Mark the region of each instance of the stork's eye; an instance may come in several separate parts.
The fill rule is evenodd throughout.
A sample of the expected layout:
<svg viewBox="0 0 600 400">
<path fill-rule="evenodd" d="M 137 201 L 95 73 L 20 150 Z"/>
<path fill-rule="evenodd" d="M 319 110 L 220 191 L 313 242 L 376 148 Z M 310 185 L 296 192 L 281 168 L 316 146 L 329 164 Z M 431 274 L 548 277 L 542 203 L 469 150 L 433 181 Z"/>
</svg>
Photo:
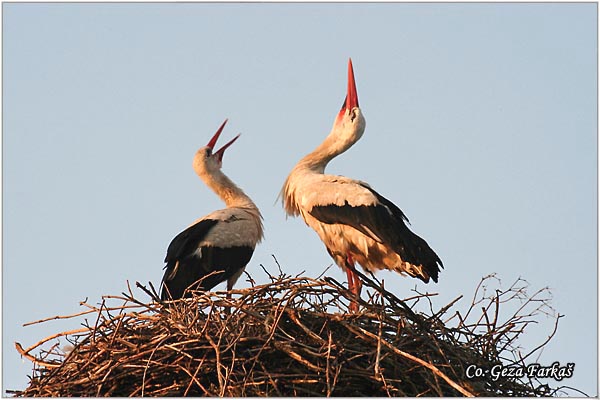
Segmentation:
<svg viewBox="0 0 600 400">
<path fill-rule="evenodd" d="M 350 118 L 353 123 L 357 116 L 357 115 L 356 111 L 354 109 L 350 111 Z"/>
<path fill-rule="evenodd" d="M 207 158 L 211 156 L 212 152 L 210 148 L 207 148 L 205 151 L 205 155 Z"/>
</svg>

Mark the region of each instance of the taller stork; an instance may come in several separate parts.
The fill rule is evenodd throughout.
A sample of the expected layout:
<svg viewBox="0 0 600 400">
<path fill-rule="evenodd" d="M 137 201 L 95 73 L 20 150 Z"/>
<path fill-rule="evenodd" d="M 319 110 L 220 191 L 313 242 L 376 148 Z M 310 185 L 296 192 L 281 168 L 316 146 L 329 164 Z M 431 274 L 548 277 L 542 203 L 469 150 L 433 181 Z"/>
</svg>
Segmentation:
<svg viewBox="0 0 600 400">
<path fill-rule="evenodd" d="M 409 275 L 428 283 L 430 278 L 437 282 L 442 261 L 426 242 L 407 227 L 408 219 L 397 206 L 370 187 L 367 183 L 342 176 L 324 174 L 327 164 L 335 157 L 343 153 L 362 137 L 365 127 L 365 119 L 359 106 L 351 58 L 348 64 L 348 83 L 346 99 L 335 119 L 332 131 L 318 147 L 299 161 L 288 176 L 282 189 L 282 200 L 286 214 L 294 216 L 301 215 L 306 223 L 316 231 L 331 257 L 347 274 L 349 288 L 358 299 L 362 285 L 354 267 L 356 262 L 369 272 L 386 269 Z M 353 302 L 350 306 L 351 311 L 357 311 L 358 305 Z"/>
<path fill-rule="evenodd" d="M 227 208 L 215 211 L 201 218 L 176 236 L 169 245 L 165 260 L 167 264 L 162 282 L 161 300 L 178 299 L 187 295 L 186 289 L 209 290 L 223 281 L 227 281 L 227 290 L 230 291 L 250 260 L 256 245 L 260 242 L 263 236 L 262 217 L 259 210 L 252 200 L 221 171 L 224 152 L 238 138 L 239 134 L 217 151 L 213 151 L 216 143 L 227 121 L 226 119 L 206 146 L 201 148 L 196 152 L 193 162 L 193 167 L 198 176 L 225 202 Z"/>
</svg>

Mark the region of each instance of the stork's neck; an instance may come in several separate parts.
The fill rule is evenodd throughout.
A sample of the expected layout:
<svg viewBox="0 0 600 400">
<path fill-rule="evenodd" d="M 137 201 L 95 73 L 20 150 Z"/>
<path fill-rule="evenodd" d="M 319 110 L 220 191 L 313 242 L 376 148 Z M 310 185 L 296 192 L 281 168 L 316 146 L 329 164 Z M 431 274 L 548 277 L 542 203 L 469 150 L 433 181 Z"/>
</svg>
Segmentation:
<svg viewBox="0 0 600 400">
<path fill-rule="evenodd" d="M 200 177 L 205 183 L 209 187 L 224 201 L 227 207 L 257 208 L 253 201 L 232 181 L 219 169 L 210 173 L 206 170 L 198 171 L 197 172 Z"/>
<path fill-rule="evenodd" d="M 332 159 L 346 151 L 360 139 L 364 131 L 366 123 L 364 118 L 359 108 L 355 107 L 351 109 L 343 108 L 338 114 L 334 122 L 333 128 L 330 133 L 320 145 L 313 151 L 300 160 L 296 167 L 297 169 L 308 170 L 311 172 L 323 174 L 326 166 Z"/>
<path fill-rule="evenodd" d="M 347 150 L 358 140 L 359 136 L 347 138 L 340 137 L 335 128 L 318 147 L 299 161 L 296 167 L 300 169 L 307 169 L 316 173 L 323 174 L 328 163 L 334 158 Z"/>
</svg>

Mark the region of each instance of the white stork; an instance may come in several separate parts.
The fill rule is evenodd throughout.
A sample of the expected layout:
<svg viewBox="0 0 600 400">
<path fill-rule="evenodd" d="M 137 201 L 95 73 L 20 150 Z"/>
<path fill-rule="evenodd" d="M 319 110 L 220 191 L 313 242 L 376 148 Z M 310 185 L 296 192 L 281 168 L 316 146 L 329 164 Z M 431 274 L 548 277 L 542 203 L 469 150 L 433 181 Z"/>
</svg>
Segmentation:
<svg viewBox="0 0 600 400">
<path fill-rule="evenodd" d="M 213 152 L 216 143 L 227 121 L 226 119 L 206 146 L 196 152 L 193 162 L 193 168 L 198 175 L 225 203 L 227 208 L 215 211 L 199 219 L 173 239 L 168 248 L 165 260 L 167 264 L 162 282 L 161 299 L 166 300 L 183 298 L 187 289 L 209 290 L 223 281 L 227 281 L 227 290 L 230 291 L 250 260 L 256 245 L 263 237 L 262 215 L 253 201 L 221 171 L 222 161 L 225 150 L 240 136 L 239 134 L 217 151 Z"/>
<path fill-rule="evenodd" d="M 347 95 L 343 105 L 335 120 L 332 131 L 315 150 L 300 160 L 290 173 L 282 189 L 282 200 L 286 214 L 294 216 L 301 215 L 308 226 L 312 227 L 324 243 L 331 257 L 347 274 L 349 290 L 359 299 L 362 284 L 354 268 L 356 262 L 367 271 L 372 273 L 383 268 L 418 278 L 427 283 L 430 278 L 437 282 L 442 261 L 423 239 L 411 231 L 407 226 L 408 219 L 398 207 L 370 187 L 367 183 L 342 176 L 324 174 L 325 167 L 335 157 L 343 153 L 362 137 L 365 127 L 365 120 L 359 106 L 351 58 L 348 65 L 348 82 Z M 350 311 L 357 311 L 358 305 L 351 302 Z"/>
</svg>

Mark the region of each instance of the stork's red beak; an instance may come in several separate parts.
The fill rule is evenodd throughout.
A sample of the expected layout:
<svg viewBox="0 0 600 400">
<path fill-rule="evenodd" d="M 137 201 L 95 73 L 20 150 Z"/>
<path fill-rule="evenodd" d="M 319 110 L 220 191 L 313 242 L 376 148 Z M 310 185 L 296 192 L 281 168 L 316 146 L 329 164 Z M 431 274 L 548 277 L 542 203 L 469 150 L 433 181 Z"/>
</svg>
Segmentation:
<svg viewBox="0 0 600 400">
<path fill-rule="evenodd" d="M 348 82 L 347 95 L 342 109 L 351 109 L 359 106 L 357 92 L 354 75 L 352 62 L 349 58 L 348 69 Z"/>
<path fill-rule="evenodd" d="M 225 119 L 225 120 L 222 124 L 217 131 L 210 140 L 207 145 L 211 150 L 213 150 L 216 143 L 225 126 L 228 121 L 228 119 Z"/>
<path fill-rule="evenodd" d="M 225 150 L 238 139 L 241 134 L 239 134 L 236 136 L 222 147 L 216 152 L 213 154 L 219 159 L 217 160 L 222 161 Z"/>
<path fill-rule="evenodd" d="M 225 126 L 229 119 L 225 119 L 225 120 L 210 140 L 207 145 L 213 151 L 217 141 Z M 219 161 L 222 161 L 225 150 L 238 139 L 241 134 L 239 134 L 223 146 L 220 149 L 212 154 L 217 157 Z"/>
</svg>

